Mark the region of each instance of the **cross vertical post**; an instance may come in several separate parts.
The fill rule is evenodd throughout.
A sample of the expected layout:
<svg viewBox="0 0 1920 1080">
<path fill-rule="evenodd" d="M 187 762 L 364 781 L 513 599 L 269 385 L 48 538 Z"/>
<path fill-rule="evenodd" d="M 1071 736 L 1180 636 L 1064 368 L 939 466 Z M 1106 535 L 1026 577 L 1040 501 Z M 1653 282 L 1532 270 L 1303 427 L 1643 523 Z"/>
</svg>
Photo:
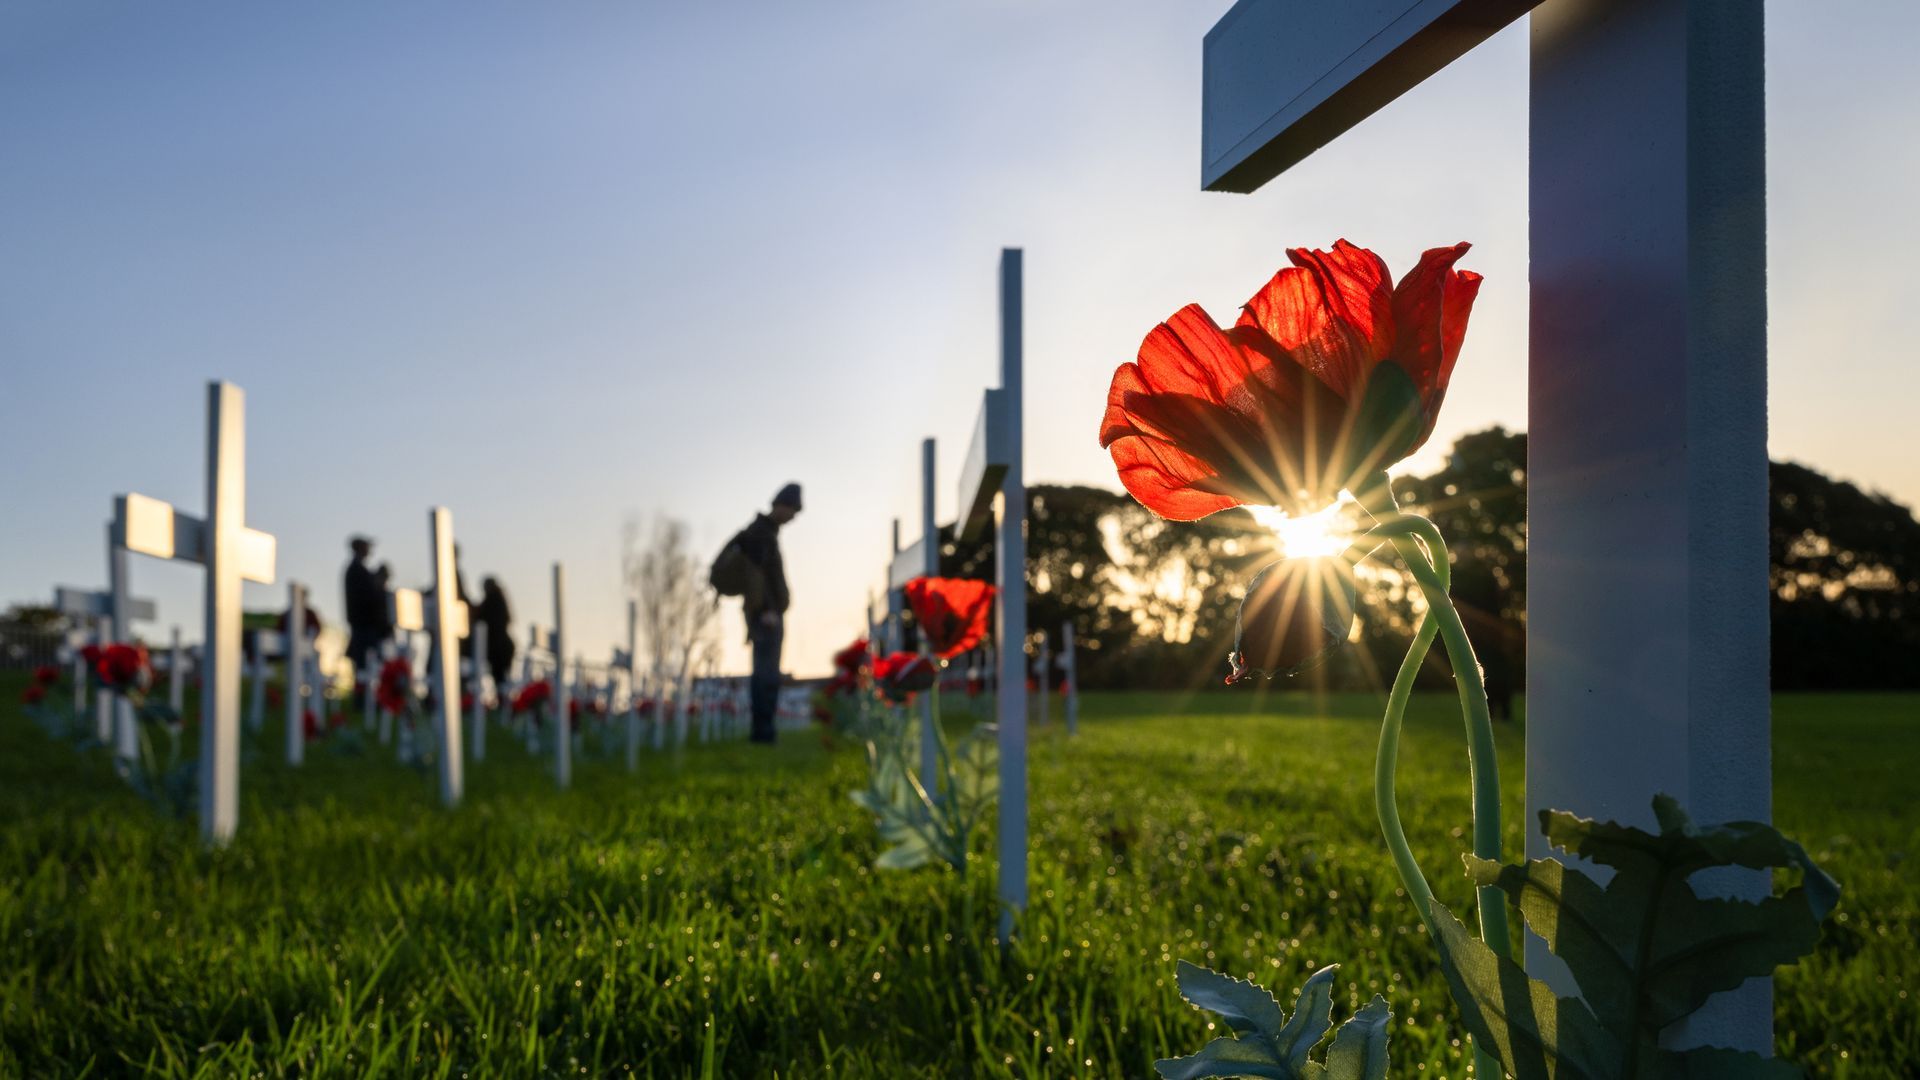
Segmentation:
<svg viewBox="0 0 1920 1080">
<path fill-rule="evenodd" d="M 1037 633 L 1039 638 L 1037 652 L 1037 686 L 1038 690 L 1037 717 L 1038 723 L 1043 727 L 1050 724 L 1050 703 L 1052 655 L 1050 638 L 1045 630 L 1041 629 Z"/>
<path fill-rule="evenodd" d="M 1069 619 L 1061 626 L 1061 684 L 1065 697 L 1065 717 L 1067 734 L 1072 735 L 1077 733 L 1079 702 L 1077 670 L 1077 656 L 1074 625 Z"/>
<path fill-rule="evenodd" d="M 458 806 L 464 791 L 464 763 L 461 728 L 459 639 L 467 633 L 467 607 L 458 592 L 450 509 L 438 506 L 429 511 L 429 536 L 434 563 L 434 604 L 432 638 L 436 734 L 438 738 L 440 795 L 444 806 Z"/>
<path fill-rule="evenodd" d="M 108 636 L 115 643 L 132 644 L 129 580 L 129 555 L 120 540 L 118 523 L 110 521 L 107 526 L 108 576 Z M 111 701 L 111 728 L 115 756 L 122 764 L 131 762 L 138 756 L 138 739 L 132 702 L 123 695 L 104 690 L 101 695 L 103 709 Z"/>
<path fill-rule="evenodd" d="M 629 772 L 637 770 L 641 738 L 640 710 L 642 687 L 638 674 L 638 600 L 630 597 L 627 602 L 627 642 L 625 667 L 628 685 L 628 698 L 626 714 L 626 765 Z"/>
<path fill-rule="evenodd" d="M 99 742 L 110 745 L 114 744 L 115 695 L 103 685 L 94 694 L 95 735 Z M 111 614 L 99 614 L 92 619 L 94 641 L 103 648 L 114 641 Z"/>
<path fill-rule="evenodd" d="M 212 843 L 223 843 L 232 837 L 238 823 L 239 744 L 242 584 L 239 547 L 245 520 L 245 392 L 230 383 L 215 382 L 208 389 L 208 433 L 207 502 L 203 544 L 205 581 L 199 801 L 203 837 Z"/>
<path fill-rule="evenodd" d="M 1549 0 L 1534 11 L 1531 28 L 1531 247 L 1527 819 L 1548 807 L 1651 827 L 1651 796 L 1671 792 L 1702 824 L 1771 818 L 1767 514 L 1764 51 L 1762 5 L 1692 0 Z M 1770 980 L 1755 979 L 1688 1019 L 1682 1045 L 1708 1043 L 1766 1052 L 1772 1045 Z M 1529 962 L 1547 978 L 1552 958 L 1531 940 Z M 1547 857 L 1546 840 L 1529 828 L 1528 855 Z M 1732 875 L 1763 894 L 1765 873 Z"/>
<path fill-rule="evenodd" d="M 489 720 L 487 698 L 489 676 L 487 663 L 489 627 L 484 621 L 474 621 L 471 634 L 472 672 L 471 681 L 473 700 L 470 721 L 471 729 L 470 752 L 473 762 L 485 761 L 487 728 Z"/>
<path fill-rule="evenodd" d="M 936 513 L 935 476 L 936 468 L 936 441 L 927 437 L 922 444 L 922 573 L 931 578 L 939 573 L 939 535 Z M 939 793 L 939 734 L 935 729 L 936 718 L 933 707 L 933 698 L 938 692 L 937 682 L 941 673 L 936 669 L 934 694 L 921 696 L 921 781 L 929 793 Z M 931 663 L 936 665 L 940 662 L 933 656 L 931 643 L 923 627 L 920 635 L 922 655 Z"/>
<path fill-rule="evenodd" d="M 555 562 L 552 569 L 552 583 L 554 619 L 551 637 L 555 666 L 552 678 L 553 692 L 551 697 L 554 725 L 555 774 L 558 785 L 563 789 L 571 785 L 571 737 L 570 692 L 564 658 L 564 570 L 562 564 Z"/>
<path fill-rule="evenodd" d="M 184 675 L 185 653 L 182 644 L 181 628 L 175 624 L 171 629 L 171 644 L 170 648 L 168 702 L 176 716 L 180 715 L 183 708 L 185 679 Z"/>
<path fill-rule="evenodd" d="M 999 599 L 996 636 L 1001 664 L 998 725 L 998 812 L 1000 935 L 1002 942 L 1012 939 L 1016 914 L 1024 910 L 1027 898 L 1027 709 L 1025 676 L 1027 623 L 1026 596 L 1026 499 L 1023 464 L 1022 250 L 1003 248 L 1000 268 L 1001 382 L 1008 460 L 997 498 L 996 575 Z"/>
<path fill-rule="evenodd" d="M 288 628 L 284 640 L 286 735 L 286 762 L 296 766 L 303 764 L 306 737 L 304 728 L 307 651 L 306 618 L 306 588 L 299 583 L 289 582 Z"/>
</svg>

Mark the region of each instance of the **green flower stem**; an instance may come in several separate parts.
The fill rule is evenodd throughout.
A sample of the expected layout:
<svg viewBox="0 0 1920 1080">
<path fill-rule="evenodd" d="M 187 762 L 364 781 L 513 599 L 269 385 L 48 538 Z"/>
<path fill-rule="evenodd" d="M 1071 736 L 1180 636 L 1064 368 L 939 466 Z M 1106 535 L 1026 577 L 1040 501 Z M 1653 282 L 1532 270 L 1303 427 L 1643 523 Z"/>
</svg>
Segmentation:
<svg viewBox="0 0 1920 1080">
<path fill-rule="evenodd" d="M 1466 721 L 1473 809 L 1473 850 L 1476 857 L 1502 863 L 1501 802 L 1497 755 L 1486 694 L 1477 662 L 1463 624 L 1435 567 L 1446 562 L 1445 546 L 1432 547 L 1433 564 L 1427 564 L 1411 538 L 1395 541 L 1395 546 L 1408 563 L 1427 598 L 1430 614 L 1436 618 L 1450 661 Z M 1505 898 L 1497 887 L 1483 887 L 1477 892 L 1482 938 L 1498 957 L 1511 956 Z"/>
<path fill-rule="evenodd" d="M 1430 935 L 1435 932 L 1432 920 L 1433 893 L 1409 845 L 1399 815 L 1395 794 L 1398 748 L 1404 714 L 1418 671 L 1438 631 L 1438 623 L 1429 614 L 1422 617 L 1410 648 L 1402 662 L 1390 692 L 1380 735 L 1376 758 L 1375 783 L 1376 812 L 1388 847 L 1404 885 Z"/>
<path fill-rule="evenodd" d="M 1458 613 L 1449 596 L 1450 568 L 1443 536 L 1429 519 L 1401 513 L 1384 472 L 1357 494 L 1362 506 L 1380 522 L 1352 548 L 1356 558 L 1366 555 L 1365 544 L 1388 540 L 1405 561 L 1429 604 L 1390 693 L 1376 763 L 1376 807 L 1390 851 L 1431 936 L 1433 895 L 1407 844 L 1394 797 L 1398 744 L 1405 708 L 1416 675 L 1437 631 L 1445 640 L 1467 727 L 1473 813 L 1473 848 L 1476 856 L 1502 863 L 1500 818 L 1501 810 L 1497 760 L 1485 690 L 1474 653 Z M 1476 896 L 1483 940 L 1498 957 L 1510 957 L 1508 922 L 1504 898 L 1496 888 L 1481 888 Z M 1475 1070 L 1480 1077 L 1500 1077 L 1503 1071 L 1486 1048 L 1475 1046 Z"/>
</svg>

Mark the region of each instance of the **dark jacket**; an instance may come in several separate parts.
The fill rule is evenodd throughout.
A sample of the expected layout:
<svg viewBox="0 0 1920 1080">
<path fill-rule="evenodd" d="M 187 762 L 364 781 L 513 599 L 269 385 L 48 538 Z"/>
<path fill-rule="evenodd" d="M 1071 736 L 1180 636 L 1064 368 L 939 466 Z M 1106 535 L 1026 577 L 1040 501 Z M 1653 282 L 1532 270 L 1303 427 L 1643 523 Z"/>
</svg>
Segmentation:
<svg viewBox="0 0 1920 1080">
<path fill-rule="evenodd" d="M 510 614 L 508 604 L 503 592 L 496 590 L 485 594 L 475 610 L 475 623 L 487 626 L 487 662 L 491 667 L 504 668 L 510 664 L 517 649 L 510 633 Z"/>
<path fill-rule="evenodd" d="M 353 631 L 377 631 L 387 624 L 386 597 L 374 571 L 361 560 L 356 559 L 350 563 L 345 575 L 345 606 L 346 622 Z"/>
<path fill-rule="evenodd" d="M 737 546 L 757 572 L 756 580 L 743 597 L 743 608 L 751 626 L 765 612 L 784 614 L 789 607 L 790 597 L 778 540 L 779 525 L 767 514 L 759 514 L 752 523 L 740 532 L 731 542 Z"/>
</svg>

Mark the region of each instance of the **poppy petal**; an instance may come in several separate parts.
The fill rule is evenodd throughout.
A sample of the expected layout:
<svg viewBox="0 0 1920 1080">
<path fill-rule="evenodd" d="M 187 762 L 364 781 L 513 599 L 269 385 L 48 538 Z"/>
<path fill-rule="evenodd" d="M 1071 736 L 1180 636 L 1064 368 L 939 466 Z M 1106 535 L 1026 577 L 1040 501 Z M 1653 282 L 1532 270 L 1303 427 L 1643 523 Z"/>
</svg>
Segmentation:
<svg viewBox="0 0 1920 1080">
<path fill-rule="evenodd" d="M 1245 306 L 1238 325 L 1259 327 L 1285 353 L 1316 376 L 1344 400 L 1356 397 L 1373 364 L 1390 353 L 1394 336 L 1389 272 L 1381 259 L 1372 252 L 1341 239 L 1331 251 L 1292 248 L 1288 253 L 1295 266 L 1282 269 Z"/>
<path fill-rule="evenodd" d="M 1410 375 L 1421 394 L 1424 416 L 1423 429 L 1409 450 L 1417 449 L 1430 435 L 1466 333 L 1469 316 L 1482 279 L 1478 273 L 1453 269 L 1454 263 L 1471 248 L 1464 242 L 1426 251 L 1418 264 L 1402 278 L 1393 293 L 1393 314 L 1397 329 L 1393 359 Z"/>
</svg>

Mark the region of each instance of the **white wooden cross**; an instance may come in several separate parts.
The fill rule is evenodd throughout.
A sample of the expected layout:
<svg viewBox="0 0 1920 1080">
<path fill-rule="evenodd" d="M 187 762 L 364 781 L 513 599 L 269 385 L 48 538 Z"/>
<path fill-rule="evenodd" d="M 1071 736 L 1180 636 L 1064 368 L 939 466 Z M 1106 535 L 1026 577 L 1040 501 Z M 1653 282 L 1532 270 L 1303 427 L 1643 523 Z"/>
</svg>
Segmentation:
<svg viewBox="0 0 1920 1080">
<path fill-rule="evenodd" d="M 133 493 L 117 498 L 114 529 L 118 540 L 132 553 L 199 564 L 205 568 L 205 629 L 202 650 L 201 742 L 199 806 L 203 839 L 217 845 L 230 839 L 238 824 L 240 681 L 243 581 L 274 582 L 275 538 L 245 525 L 245 440 L 244 391 L 231 383 L 215 382 L 208 384 L 207 517 L 203 520 L 179 513 L 167 503 Z"/>
<path fill-rule="evenodd" d="M 1079 708 L 1079 685 L 1077 673 L 1077 652 L 1074 626 L 1071 620 L 1066 620 L 1061 627 L 1061 683 L 1065 696 L 1065 713 L 1067 734 L 1076 734 Z"/>
<path fill-rule="evenodd" d="M 107 590 L 98 592 L 64 586 L 55 589 L 55 608 L 63 615 L 88 627 L 96 645 L 127 641 L 128 626 L 132 620 L 149 621 L 156 617 L 155 605 L 150 599 L 129 597 L 126 593 L 126 574 L 112 574 L 113 585 Z M 116 756 L 124 762 L 137 756 L 137 742 L 130 702 L 115 703 L 116 695 L 103 690 L 95 698 L 96 737 L 103 743 L 111 742 Z M 84 687 L 88 677 L 76 659 L 76 712 L 85 708 Z"/>
<path fill-rule="evenodd" d="M 413 589 L 396 589 L 391 592 L 390 607 L 396 632 L 429 633 L 429 672 L 434 703 L 433 735 L 436 740 L 440 794 L 443 805 L 453 806 L 461 802 L 464 786 L 464 767 L 461 724 L 459 642 L 468 632 L 471 620 L 467 604 L 456 595 L 451 514 L 446 508 L 435 508 L 429 512 L 429 541 L 434 560 L 433 604 L 429 607 L 423 594 Z"/>
<path fill-rule="evenodd" d="M 295 767 L 303 763 L 306 740 L 305 719 L 311 644 L 307 632 L 307 592 L 305 586 L 296 582 L 289 582 L 289 607 L 286 632 L 282 633 L 285 681 L 286 762 Z"/>
<path fill-rule="evenodd" d="M 563 789 L 570 786 L 572 766 L 571 754 L 570 693 L 564 659 L 564 592 L 565 578 L 562 564 L 555 562 L 552 569 L 552 585 L 554 617 L 550 639 L 555 665 L 552 681 L 553 692 L 551 698 L 555 775 L 557 784 Z"/>
<path fill-rule="evenodd" d="M 468 605 L 458 593 L 451 511 L 441 506 L 429 512 L 429 536 L 434 562 L 434 602 L 431 619 L 436 734 L 438 739 L 440 790 L 443 805 L 458 805 L 464 790 L 459 641 L 468 634 L 470 623 Z"/>
<path fill-rule="evenodd" d="M 471 682 L 473 699 L 471 708 L 469 752 L 476 763 L 485 761 L 487 728 L 489 721 L 488 701 L 490 678 L 487 661 L 489 628 L 487 623 L 475 620 L 471 628 Z"/>
<path fill-rule="evenodd" d="M 171 637 L 169 657 L 169 683 L 168 698 L 170 707 L 176 715 L 181 715 L 184 705 L 184 694 L 186 659 L 186 651 L 183 647 L 181 629 L 177 624 L 171 628 Z"/>
<path fill-rule="evenodd" d="M 641 737 L 640 714 L 641 684 L 637 675 L 638 601 L 629 597 L 627 604 L 626 645 L 624 650 L 616 649 L 613 665 L 626 673 L 628 694 L 626 713 L 626 766 L 630 772 L 637 769 Z"/>
<path fill-rule="evenodd" d="M 1000 265 L 1001 387 L 987 390 L 960 477 L 956 537 L 971 539 L 991 523 L 996 524 L 995 569 L 998 594 L 996 636 L 999 661 L 997 726 L 1000 935 L 1004 942 L 1013 934 L 1015 915 L 1026 907 L 1028 875 L 1027 740 L 1027 693 L 1026 496 L 1023 463 L 1022 251 L 1003 248 Z"/>
<path fill-rule="evenodd" d="M 1528 714 L 1526 770 L 1529 855 L 1550 853 L 1532 824 L 1543 807 L 1652 827 L 1651 796 L 1672 793 L 1701 824 L 1771 817 L 1767 536 L 1765 148 L 1762 3 L 1737 0 L 1403 0 L 1364 3 L 1240 0 L 1205 37 L 1202 184 L 1211 190 L 1252 191 L 1531 9 Z M 1692 1018 L 1675 1045 L 1711 1044 L 1768 1052 L 1772 1042 L 1769 980 L 1753 980 Z M 1529 965 L 1552 980 L 1551 958 L 1533 942 Z"/>
<path fill-rule="evenodd" d="M 1038 723 L 1042 726 L 1050 725 L 1050 699 L 1052 654 L 1050 640 L 1045 630 L 1041 629 L 1037 633 L 1039 637 L 1036 662 L 1038 698 Z"/>
</svg>

